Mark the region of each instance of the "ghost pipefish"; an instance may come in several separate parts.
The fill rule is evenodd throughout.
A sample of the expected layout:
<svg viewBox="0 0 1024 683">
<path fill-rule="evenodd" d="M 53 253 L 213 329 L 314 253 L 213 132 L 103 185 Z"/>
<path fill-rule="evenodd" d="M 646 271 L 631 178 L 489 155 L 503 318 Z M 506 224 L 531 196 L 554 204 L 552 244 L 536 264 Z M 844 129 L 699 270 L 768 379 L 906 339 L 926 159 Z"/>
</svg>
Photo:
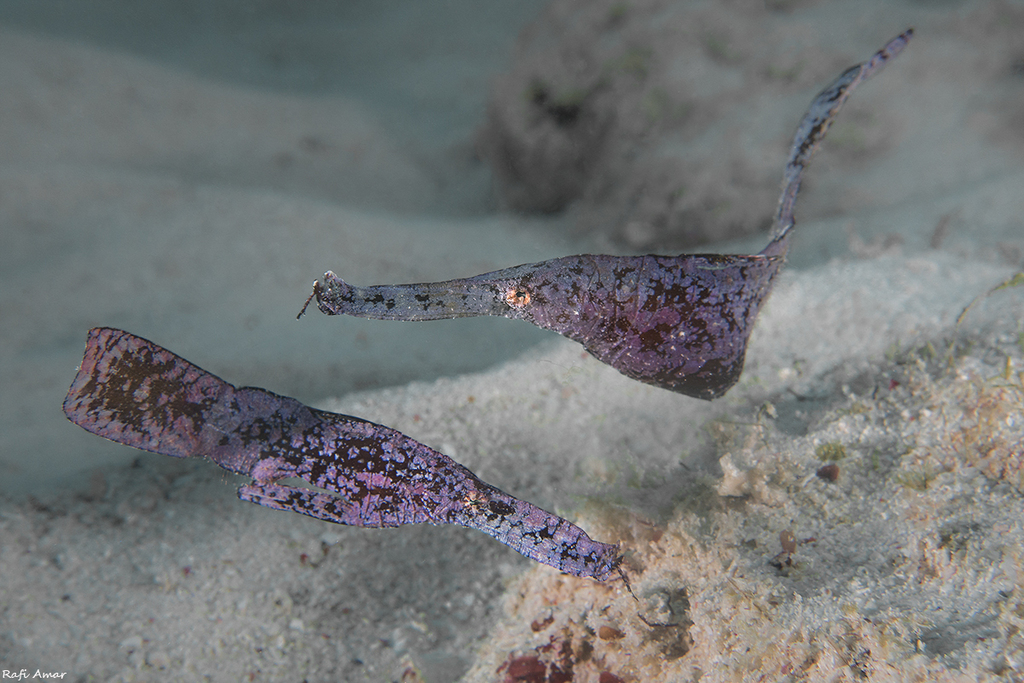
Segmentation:
<svg viewBox="0 0 1024 683">
<path fill-rule="evenodd" d="M 433 283 L 360 287 L 349 285 L 329 270 L 314 286 L 298 317 L 302 316 L 314 296 L 321 311 L 329 315 L 345 314 L 364 318 L 417 321 L 477 316 L 498 316 L 525 320 L 581 343 L 592 355 L 633 379 L 709 401 L 720 396 L 737 382 L 743 367 L 748 337 L 760 308 L 771 290 L 773 279 L 785 261 L 794 222 L 793 211 L 804 170 L 851 91 L 904 49 L 914 32 L 908 29 L 863 63 L 848 69 L 815 98 L 797 129 L 783 177 L 783 188 L 774 219 L 771 243 L 758 255 L 687 254 L 671 257 L 652 255 L 641 256 L 577 255 L 513 267 L 468 278 Z"/>
<path fill-rule="evenodd" d="M 393 527 L 413 523 L 456 524 L 483 531 L 527 557 L 575 576 L 605 580 L 620 572 L 618 546 L 594 541 L 580 527 L 481 481 L 473 473 L 446 456 L 393 429 L 358 418 L 322 411 L 260 388 L 234 386 L 149 341 L 117 329 L 95 328 L 89 332 L 84 358 L 62 407 L 69 420 L 90 432 L 119 443 L 168 456 L 207 458 L 230 472 L 251 476 L 254 481 L 239 488 L 238 498 L 274 509 L 292 511 L 330 522 L 365 527 Z M 320 490 L 277 483 L 290 478 L 300 478 Z"/>
</svg>

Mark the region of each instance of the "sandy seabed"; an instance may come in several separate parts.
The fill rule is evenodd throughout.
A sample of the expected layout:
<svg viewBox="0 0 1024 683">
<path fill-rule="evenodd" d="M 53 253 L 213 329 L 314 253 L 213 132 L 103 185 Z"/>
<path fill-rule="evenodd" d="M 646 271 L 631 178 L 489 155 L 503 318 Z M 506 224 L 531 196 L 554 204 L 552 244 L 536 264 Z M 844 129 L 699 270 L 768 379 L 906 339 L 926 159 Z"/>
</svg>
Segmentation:
<svg viewBox="0 0 1024 683">
<path fill-rule="evenodd" d="M 755 41 L 757 21 L 771 21 L 773 40 L 807 44 L 841 66 L 860 61 L 909 24 L 918 32 L 908 51 L 851 99 L 847 131 L 810 166 L 796 245 L 752 336 L 745 374 L 728 396 L 710 404 L 632 382 L 588 356 L 580 346 L 517 322 L 486 319 L 414 325 L 311 316 L 293 320 L 312 280 L 329 267 L 356 284 L 440 280 L 573 253 L 615 248 L 614 235 L 580 233 L 574 220 L 591 209 L 579 205 L 564 217 L 528 218 L 497 211 L 487 170 L 472 151 L 493 76 L 513 68 L 515 37 L 541 9 L 540 3 L 496 17 L 450 3 L 351 6 L 350 14 L 256 15 L 237 25 L 227 2 L 191 32 L 188 17 L 139 17 L 152 36 L 119 41 L 102 32 L 104 4 L 79 33 L 16 2 L 0 10 L 0 447 L 0 670 L 67 673 L 63 680 L 442 681 L 1021 680 L 1024 675 L 1024 503 L 1024 317 L 1021 288 L 994 291 L 955 324 L 965 305 L 1020 271 L 1024 242 L 1024 54 L 1012 39 L 1024 30 L 1024 8 L 1015 2 L 901 3 L 695 3 L 711 26 L 733 24 L 738 38 Z M 254 385 L 394 427 L 458 460 L 490 483 L 576 521 L 598 540 L 622 543 L 630 586 L 567 577 L 466 529 L 425 527 L 373 530 L 340 527 L 240 503 L 232 490 L 243 481 L 203 462 L 179 461 L 111 445 L 68 424 L 59 410 L 90 326 L 114 325 L 148 338 L 236 384 Z M 820 83 L 783 89 L 785 105 L 765 111 L 736 94 L 750 69 L 741 52 L 717 64 L 723 89 L 704 94 L 730 115 L 689 141 L 698 148 L 766 115 L 763 155 L 776 152 L 780 172 L 789 135 Z M 764 239 L 755 236 L 702 250 L 758 251 Z M 854 154 L 858 134 L 880 143 Z M 708 169 L 730 183 L 729 165 Z"/>
</svg>

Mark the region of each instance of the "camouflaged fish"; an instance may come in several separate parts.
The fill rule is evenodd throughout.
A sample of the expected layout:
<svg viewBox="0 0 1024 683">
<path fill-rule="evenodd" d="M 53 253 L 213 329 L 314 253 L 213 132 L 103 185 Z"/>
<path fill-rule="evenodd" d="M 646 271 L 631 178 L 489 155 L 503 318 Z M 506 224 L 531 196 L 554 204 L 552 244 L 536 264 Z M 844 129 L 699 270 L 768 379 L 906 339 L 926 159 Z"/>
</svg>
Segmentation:
<svg viewBox="0 0 1024 683">
<path fill-rule="evenodd" d="M 278 510 L 292 511 L 330 522 L 363 527 L 392 527 L 408 524 L 456 524 L 483 531 L 525 556 L 575 576 L 605 580 L 617 573 L 620 560 L 617 545 L 596 542 L 572 523 L 491 486 L 448 457 L 395 430 L 359 418 L 317 410 L 261 388 L 236 387 L 147 340 L 117 329 L 97 328 L 90 331 L 83 361 L 62 407 L 68 419 L 88 431 L 121 444 L 169 456 L 205 458 L 234 473 L 251 476 L 254 481 L 239 488 L 238 498 Z M 300 478 L 319 490 L 277 483 L 288 478 Z"/>
<path fill-rule="evenodd" d="M 804 169 L 852 90 L 903 50 L 913 34 L 911 28 L 888 43 L 868 61 L 847 70 L 815 98 L 798 128 L 784 173 L 783 184 L 770 244 L 758 255 L 687 254 L 671 257 L 651 255 L 641 256 L 577 255 L 503 269 L 469 278 L 434 283 L 357 287 L 348 284 L 329 271 L 317 282 L 299 314 L 300 318 L 314 296 L 322 313 L 388 320 L 418 321 L 478 316 L 498 316 L 525 320 L 581 343 L 592 355 L 633 379 L 702 399 L 717 399 L 736 383 L 742 371 L 748 336 L 788 252 L 795 203 Z"/>
</svg>

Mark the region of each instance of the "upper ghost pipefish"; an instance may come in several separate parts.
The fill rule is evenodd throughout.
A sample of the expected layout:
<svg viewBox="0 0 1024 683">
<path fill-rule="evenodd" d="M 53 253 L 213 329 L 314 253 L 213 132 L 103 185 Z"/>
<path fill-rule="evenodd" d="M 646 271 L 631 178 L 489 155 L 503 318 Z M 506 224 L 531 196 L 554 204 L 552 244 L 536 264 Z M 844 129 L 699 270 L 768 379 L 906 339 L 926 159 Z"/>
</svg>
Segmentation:
<svg viewBox="0 0 1024 683">
<path fill-rule="evenodd" d="M 852 90 L 903 50 L 914 32 L 908 28 L 864 63 L 849 68 L 815 98 L 797 129 L 783 176 L 783 187 L 774 219 L 771 243 L 758 255 L 685 254 L 672 257 L 650 255 L 640 256 L 578 255 L 512 267 L 468 278 L 431 283 L 359 287 L 348 284 L 330 271 L 317 281 L 299 314 L 300 318 L 314 297 L 322 313 L 388 320 L 418 321 L 477 316 L 498 316 L 525 320 L 581 343 L 592 355 L 633 379 L 709 401 L 720 396 L 736 383 L 742 371 L 748 338 L 758 314 L 787 255 L 794 220 L 793 212 L 803 172 Z"/>
<path fill-rule="evenodd" d="M 69 420 L 90 432 L 119 443 L 168 456 L 205 458 L 232 472 L 249 476 L 254 480 L 238 489 L 238 498 L 278 510 L 286 510 L 335 523 L 365 527 L 393 527 L 406 524 L 457 524 L 483 531 L 527 557 L 575 576 L 605 580 L 620 572 L 618 546 L 594 541 L 577 525 L 489 485 L 450 458 L 393 429 L 358 418 L 322 411 L 260 388 L 234 386 L 149 341 L 117 329 L 95 328 L 89 332 L 84 358 L 62 406 Z M 299 478 L 318 489 L 282 484 L 279 480 Z"/>
</svg>

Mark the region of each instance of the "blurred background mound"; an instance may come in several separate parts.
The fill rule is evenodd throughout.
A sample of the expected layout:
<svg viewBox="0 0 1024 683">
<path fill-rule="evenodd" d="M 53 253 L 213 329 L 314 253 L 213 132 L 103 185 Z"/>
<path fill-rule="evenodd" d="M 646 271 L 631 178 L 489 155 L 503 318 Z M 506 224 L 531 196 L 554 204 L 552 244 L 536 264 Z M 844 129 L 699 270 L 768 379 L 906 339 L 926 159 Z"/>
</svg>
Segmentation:
<svg viewBox="0 0 1024 683">
<path fill-rule="evenodd" d="M 493 169 L 496 195 L 502 208 L 531 212 L 569 212 L 574 229 L 614 248 L 677 250 L 766 231 L 775 207 L 782 165 L 800 115 L 815 93 L 844 68 L 858 62 L 904 26 L 895 24 L 891 4 L 800 1 L 671 3 L 664 0 L 555 0 L 521 33 L 511 68 L 494 82 L 478 140 L 479 151 Z M 899 115 L 899 83 L 915 78 L 912 71 L 885 77 L 889 84 L 866 90 L 840 119 L 807 185 L 836 176 L 828 197 L 804 198 L 800 213 L 803 221 L 835 215 L 849 209 L 851 183 L 859 171 L 896 151 L 912 121 Z M 1014 72 L 1012 26 L 1021 27 L 1021 12 L 1012 5 L 943 3 L 942 9 L 908 5 L 902 7 L 908 25 L 925 23 L 931 34 L 971 42 L 969 34 L 982 30 L 993 38 L 984 48 L 987 76 L 999 81 Z M 958 50 L 944 49 L 932 63 L 936 72 L 965 62 Z M 857 209 L 885 204 L 889 198 L 859 192 Z M 794 30 L 794 24 L 806 23 L 807 31 Z"/>
</svg>

